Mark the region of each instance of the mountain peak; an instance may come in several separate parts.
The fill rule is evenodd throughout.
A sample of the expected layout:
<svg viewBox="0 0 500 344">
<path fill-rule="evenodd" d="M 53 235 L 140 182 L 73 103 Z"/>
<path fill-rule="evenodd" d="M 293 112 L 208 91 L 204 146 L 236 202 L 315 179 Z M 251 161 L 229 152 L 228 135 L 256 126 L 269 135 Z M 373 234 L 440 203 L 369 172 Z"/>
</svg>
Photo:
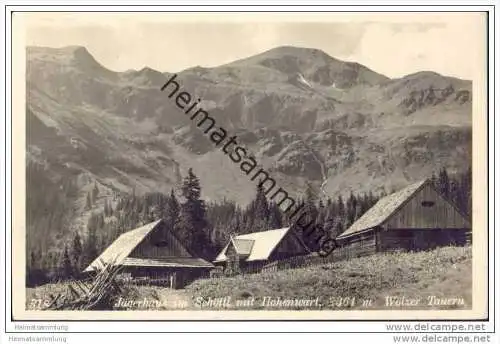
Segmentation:
<svg viewBox="0 0 500 344">
<path fill-rule="evenodd" d="M 269 59 L 281 59 L 285 58 L 306 59 L 310 58 L 323 60 L 338 61 L 327 54 L 323 51 L 319 49 L 302 47 L 298 47 L 289 45 L 283 45 L 265 51 L 257 54 L 253 56 L 235 61 L 228 65 L 236 65 L 258 63 L 264 60 Z"/>
<path fill-rule="evenodd" d="M 113 77 L 115 73 L 107 69 L 100 64 L 84 46 L 73 46 L 57 47 L 59 48 L 50 47 L 28 46 L 27 49 L 27 60 L 33 62 L 45 63 L 61 65 L 94 75 L 102 76 Z"/>
<path fill-rule="evenodd" d="M 344 88 L 349 88 L 359 84 L 374 85 L 390 80 L 386 76 L 379 74 L 360 64 L 338 60 L 319 49 L 290 46 L 286 45 L 274 48 L 248 58 L 239 60 L 225 66 L 235 68 L 263 67 L 277 71 L 291 77 L 300 74 L 306 79 L 324 86 L 330 86 L 334 83 L 337 87 Z"/>
<path fill-rule="evenodd" d="M 282 45 L 284 46 L 279 46 L 268 50 L 260 54 L 284 55 L 294 55 L 298 56 L 303 55 L 316 55 L 330 58 L 331 59 L 335 59 L 323 51 L 324 50 L 314 48 L 300 47 L 288 45 Z"/>
<path fill-rule="evenodd" d="M 70 53 L 79 54 L 85 54 L 90 55 L 86 47 L 77 45 L 70 45 L 72 46 L 67 46 L 60 48 L 61 51 L 65 51 Z"/>
<path fill-rule="evenodd" d="M 146 66 L 138 71 L 134 71 L 126 73 L 125 75 L 133 80 L 138 84 L 149 85 L 158 85 L 162 83 L 165 79 L 164 75 L 160 72 L 149 67 Z"/>
<path fill-rule="evenodd" d="M 80 46 L 74 45 L 76 46 L 54 47 L 28 46 L 26 49 L 28 54 L 42 55 L 44 54 L 48 55 L 63 56 L 70 56 L 82 58 L 93 58 L 91 54 L 88 51 L 86 47 Z"/>
</svg>

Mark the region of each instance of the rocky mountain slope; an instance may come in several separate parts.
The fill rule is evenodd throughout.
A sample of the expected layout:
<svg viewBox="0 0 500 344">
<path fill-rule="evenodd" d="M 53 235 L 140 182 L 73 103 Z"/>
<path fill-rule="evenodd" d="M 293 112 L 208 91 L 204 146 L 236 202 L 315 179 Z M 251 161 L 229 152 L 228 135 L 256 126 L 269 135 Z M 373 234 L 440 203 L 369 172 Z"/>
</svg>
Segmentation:
<svg viewBox="0 0 500 344">
<path fill-rule="evenodd" d="M 307 181 L 317 188 L 318 194 L 333 197 L 340 193 L 391 190 L 428 176 L 444 165 L 452 172 L 465 171 L 471 160 L 471 118 L 472 82 L 424 71 L 398 79 L 391 79 L 357 63 L 341 61 L 315 49 L 279 47 L 258 55 L 214 68 L 193 67 L 177 74 L 177 80 L 187 92 L 203 100 L 201 106 L 217 119 L 217 124 L 232 133 L 254 153 L 258 161 L 268 169 L 281 186 L 292 193 L 301 194 Z M 83 191 L 95 182 L 110 195 L 117 192 L 167 191 L 179 183 L 187 168 L 192 167 L 201 180 L 206 200 L 233 199 L 245 206 L 254 195 L 255 185 L 233 162 L 203 136 L 161 88 L 171 75 L 147 68 L 116 73 L 99 64 L 84 47 L 51 48 L 27 47 L 27 159 L 44 165 L 49 178 L 78 177 L 78 187 Z M 76 212 L 84 213 L 83 202 Z"/>
</svg>

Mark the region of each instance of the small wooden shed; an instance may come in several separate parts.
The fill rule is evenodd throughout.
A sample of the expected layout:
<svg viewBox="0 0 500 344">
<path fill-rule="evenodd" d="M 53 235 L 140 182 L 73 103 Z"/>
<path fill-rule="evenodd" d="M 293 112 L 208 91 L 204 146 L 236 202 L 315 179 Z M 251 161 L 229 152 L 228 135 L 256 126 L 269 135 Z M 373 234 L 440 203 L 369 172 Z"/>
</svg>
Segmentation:
<svg viewBox="0 0 500 344">
<path fill-rule="evenodd" d="M 181 288 L 191 281 L 202 276 L 207 276 L 214 265 L 190 253 L 163 220 L 159 220 L 122 234 L 97 258 L 83 271 L 90 272 L 101 269 L 104 264 L 123 265 L 122 275 L 136 282 L 153 283 L 159 282 L 172 288 Z"/>
<path fill-rule="evenodd" d="M 261 271 L 265 265 L 282 259 L 309 254 L 310 252 L 303 242 L 289 226 L 285 228 L 276 229 L 240 235 L 232 237 L 224 248 L 215 259 L 214 264 L 224 267 L 225 272 L 231 274 L 242 272 L 252 273 Z"/>
<path fill-rule="evenodd" d="M 335 255 L 345 257 L 365 255 L 376 252 L 400 250 L 413 251 L 430 249 L 438 246 L 455 245 L 465 245 L 471 231 L 471 224 L 467 217 L 453 204 L 442 196 L 434 187 L 430 180 L 423 180 L 385 197 L 381 199 L 349 228 L 336 238 L 340 248 L 336 250 Z"/>
</svg>

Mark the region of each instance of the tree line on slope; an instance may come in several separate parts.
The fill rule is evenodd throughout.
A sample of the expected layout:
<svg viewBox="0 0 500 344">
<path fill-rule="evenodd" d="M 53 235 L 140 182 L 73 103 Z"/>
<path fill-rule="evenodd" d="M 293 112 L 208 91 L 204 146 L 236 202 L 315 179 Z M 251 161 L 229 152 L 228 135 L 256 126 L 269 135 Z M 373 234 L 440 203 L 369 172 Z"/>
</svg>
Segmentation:
<svg viewBox="0 0 500 344">
<path fill-rule="evenodd" d="M 248 206 L 242 207 L 230 200 L 206 203 L 201 197 L 202 188 L 198 178 L 190 168 L 177 195 L 173 190 L 167 195 L 161 193 L 131 194 L 120 197 L 114 204 L 109 200 L 104 201 L 104 210 L 92 213 L 87 224 L 87 233 L 83 239 L 79 233 L 75 233 L 71 243 L 66 244 L 58 254 L 43 254 L 41 250 L 31 250 L 27 263 L 27 285 L 44 283 L 50 280 L 78 277 L 85 268 L 120 235 L 132 229 L 161 218 L 166 222 L 168 228 L 173 228 L 177 236 L 189 250 L 199 256 L 211 261 L 225 245 L 232 235 L 261 231 L 289 226 L 289 221 L 283 214 L 276 203 L 268 201 L 262 187 L 257 186 L 255 197 Z M 307 188 L 304 197 L 299 200 L 309 218 L 302 220 L 315 222 L 317 228 L 321 228 L 333 239 L 345 230 L 386 194 L 375 195 L 371 192 L 359 195 L 351 194 L 345 199 L 341 196 L 321 200 L 316 197 L 311 188 Z M 472 178 L 470 169 L 465 173 L 450 178 L 445 168 L 441 169 L 438 175 L 430 177 L 436 188 L 465 214 L 471 214 L 471 188 Z M 317 244 L 310 235 L 298 232 L 312 251 L 318 250 Z M 95 184 L 93 191 L 89 194 L 90 202 L 94 203 L 93 194 L 98 194 L 98 188 Z"/>
</svg>

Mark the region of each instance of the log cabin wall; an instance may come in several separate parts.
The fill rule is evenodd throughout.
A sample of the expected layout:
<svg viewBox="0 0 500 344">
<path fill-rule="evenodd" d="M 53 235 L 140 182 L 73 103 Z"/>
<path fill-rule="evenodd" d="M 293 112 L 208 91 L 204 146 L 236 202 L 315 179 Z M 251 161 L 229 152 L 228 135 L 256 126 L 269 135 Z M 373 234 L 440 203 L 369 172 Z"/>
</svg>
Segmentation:
<svg viewBox="0 0 500 344">
<path fill-rule="evenodd" d="M 445 228 L 455 228 L 459 229 L 466 228 L 470 228 L 470 224 L 458 210 L 450 203 L 437 193 L 431 185 L 427 184 L 421 190 L 417 192 L 398 210 L 385 222 L 384 227 L 389 228 Z"/>
<path fill-rule="evenodd" d="M 341 259 L 357 257 L 368 255 L 377 252 L 377 248 L 376 231 L 372 230 L 361 234 L 346 238 L 343 242 L 341 247 L 337 249 L 332 252 L 335 256 L 337 258 Z"/>
<path fill-rule="evenodd" d="M 467 237 L 468 229 L 391 229 L 393 230 L 381 231 L 380 234 L 380 241 L 379 245 L 381 251 L 393 251 L 398 250 L 417 251 L 430 249 L 442 246 L 454 245 L 459 246 L 465 245 L 467 242 Z"/>
<path fill-rule="evenodd" d="M 297 256 L 306 255 L 310 253 L 299 241 L 296 236 L 296 235 L 289 232 L 281 241 L 273 251 L 269 258 L 267 259 L 267 263 L 273 262 L 273 261 L 285 259 L 290 257 Z"/>
<path fill-rule="evenodd" d="M 383 230 L 379 232 L 378 238 L 379 242 L 378 243 L 379 251 L 384 252 L 390 251 L 405 250 L 409 251 L 414 250 L 414 234 L 413 230 L 391 230 L 387 231 Z"/>
<path fill-rule="evenodd" d="M 369 229 L 363 233 L 358 233 L 349 237 L 341 239 L 341 247 L 333 253 L 340 258 L 349 258 L 379 251 L 391 251 L 400 250 L 413 251 L 431 249 L 439 246 L 456 245 L 463 245 L 470 241 L 470 230 L 471 226 L 469 220 L 460 213 L 457 208 L 444 198 L 429 184 L 425 184 L 421 189 L 417 191 L 391 215 L 386 218 L 379 226 Z"/>
<path fill-rule="evenodd" d="M 154 281 L 162 280 L 164 281 L 163 285 L 169 288 L 171 283 L 173 288 L 177 288 L 181 287 L 178 283 L 178 273 L 176 269 L 168 268 L 147 267 L 141 266 L 135 266 L 133 267 L 127 267 L 123 270 L 130 274 L 134 281 L 134 283 L 141 284 L 150 284 L 156 282 Z"/>
<path fill-rule="evenodd" d="M 176 289 L 183 288 L 188 284 L 198 278 L 207 277 L 209 276 L 210 268 L 192 268 L 180 267 L 176 268 L 174 267 L 170 268 L 164 267 L 150 267 L 137 266 L 133 267 L 126 267 L 124 270 L 125 273 L 129 273 L 135 280 L 140 281 L 143 279 L 145 284 L 154 284 L 160 280 L 162 281 L 162 286 L 169 287 L 171 286 Z"/>
</svg>

